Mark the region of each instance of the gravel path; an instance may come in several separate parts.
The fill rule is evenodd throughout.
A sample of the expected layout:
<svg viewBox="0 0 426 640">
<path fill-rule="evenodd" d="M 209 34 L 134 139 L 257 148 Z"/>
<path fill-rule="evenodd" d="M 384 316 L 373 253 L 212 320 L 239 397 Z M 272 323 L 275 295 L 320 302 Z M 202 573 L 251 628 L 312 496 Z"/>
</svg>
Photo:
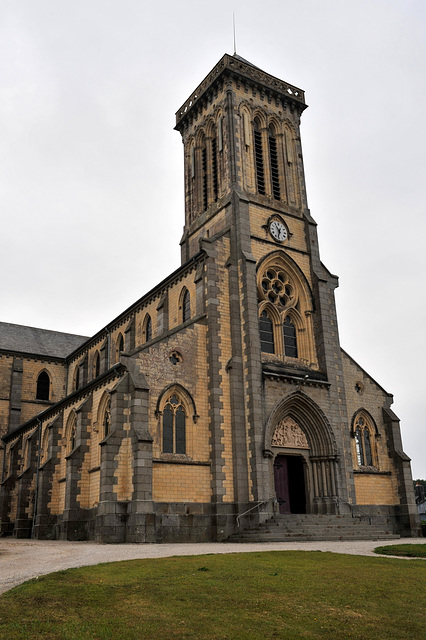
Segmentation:
<svg viewBox="0 0 426 640">
<path fill-rule="evenodd" d="M 0 539 L 0 594 L 21 583 L 35 577 L 64 569 L 130 559 L 167 557 L 176 555 L 185 556 L 218 553 L 232 553 L 256 551 L 287 550 L 325 551 L 358 555 L 377 556 L 372 552 L 376 546 L 389 544 L 418 543 L 420 539 L 412 538 L 384 541 L 360 541 L 264 543 L 191 543 L 169 544 L 114 544 L 108 545 L 85 542 L 23 540 L 10 538 Z"/>
</svg>

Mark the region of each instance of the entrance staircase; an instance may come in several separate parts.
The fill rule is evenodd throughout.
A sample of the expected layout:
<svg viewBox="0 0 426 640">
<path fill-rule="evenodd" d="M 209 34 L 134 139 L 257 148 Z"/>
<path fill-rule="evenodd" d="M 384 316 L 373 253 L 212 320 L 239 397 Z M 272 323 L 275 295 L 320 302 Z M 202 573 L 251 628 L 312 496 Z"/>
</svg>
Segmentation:
<svg viewBox="0 0 426 640">
<path fill-rule="evenodd" d="M 228 538 L 228 542 L 275 542 L 298 541 L 321 541 L 398 539 L 400 536 L 394 533 L 390 525 L 384 517 L 372 522 L 368 516 L 353 517 L 351 514 L 339 515 L 289 514 L 276 515 L 256 527 L 244 529 Z"/>
</svg>

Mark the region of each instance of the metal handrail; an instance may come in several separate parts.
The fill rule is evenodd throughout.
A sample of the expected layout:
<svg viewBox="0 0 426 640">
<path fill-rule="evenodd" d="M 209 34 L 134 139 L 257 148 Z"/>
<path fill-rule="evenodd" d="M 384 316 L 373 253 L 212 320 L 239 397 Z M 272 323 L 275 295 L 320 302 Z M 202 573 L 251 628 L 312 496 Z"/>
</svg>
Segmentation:
<svg viewBox="0 0 426 640">
<path fill-rule="evenodd" d="M 369 523 L 371 526 L 372 522 L 371 515 L 363 511 L 356 505 L 354 505 L 341 498 L 340 496 L 335 496 L 334 498 L 336 501 L 340 501 L 339 500 L 350 507 L 352 517 L 355 517 L 353 512 L 355 509 L 362 515 L 368 518 Z"/>
<path fill-rule="evenodd" d="M 241 518 L 249 513 L 255 509 L 260 507 L 262 505 L 268 503 L 271 498 L 267 498 L 269 499 L 263 501 L 259 501 L 258 504 L 255 505 L 246 511 L 238 515 L 236 519 L 238 529 L 239 527 L 240 529 L 240 518 Z"/>
</svg>

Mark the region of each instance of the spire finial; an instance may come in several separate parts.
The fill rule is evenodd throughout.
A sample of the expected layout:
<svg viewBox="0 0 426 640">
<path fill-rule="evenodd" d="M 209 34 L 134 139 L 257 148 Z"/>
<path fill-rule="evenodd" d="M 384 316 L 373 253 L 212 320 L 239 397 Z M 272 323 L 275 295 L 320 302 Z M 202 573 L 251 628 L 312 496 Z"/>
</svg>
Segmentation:
<svg viewBox="0 0 426 640">
<path fill-rule="evenodd" d="M 235 56 L 237 51 L 236 42 L 236 25 L 235 18 L 235 14 L 233 11 L 233 31 L 234 49 L 234 54 Z"/>
</svg>

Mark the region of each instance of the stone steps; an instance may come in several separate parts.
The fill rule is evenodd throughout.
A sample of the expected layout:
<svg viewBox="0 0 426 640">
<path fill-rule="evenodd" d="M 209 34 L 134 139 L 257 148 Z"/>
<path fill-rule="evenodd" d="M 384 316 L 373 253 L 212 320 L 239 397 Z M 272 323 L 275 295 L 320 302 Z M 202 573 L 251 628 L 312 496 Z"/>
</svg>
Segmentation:
<svg viewBox="0 0 426 640">
<path fill-rule="evenodd" d="M 323 515 L 288 514 L 284 515 L 278 515 L 266 522 L 252 528 L 243 530 L 229 537 L 229 541 L 236 542 L 258 542 L 309 541 L 322 540 L 326 541 L 353 540 L 366 540 L 399 539 L 398 535 L 394 534 L 385 518 L 379 519 L 370 525 L 368 517 L 363 516 L 358 518 L 350 515 Z"/>
</svg>

